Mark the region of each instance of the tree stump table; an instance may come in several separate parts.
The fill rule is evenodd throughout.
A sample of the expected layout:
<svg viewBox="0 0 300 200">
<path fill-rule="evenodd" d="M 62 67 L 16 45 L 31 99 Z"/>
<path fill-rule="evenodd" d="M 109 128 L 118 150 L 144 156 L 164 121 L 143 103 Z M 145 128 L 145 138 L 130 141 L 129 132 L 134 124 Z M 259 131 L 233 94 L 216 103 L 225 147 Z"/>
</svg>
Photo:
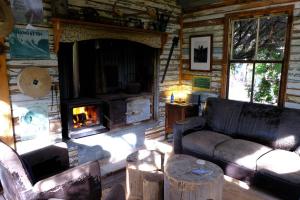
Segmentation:
<svg viewBox="0 0 300 200">
<path fill-rule="evenodd" d="M 223 173 L 222 169 L 216 165 L 210 162 L 198 159 L 194 157 L 186 155 L 182 155 L 178 154 L 173 156 L 168 159 L 165 169 L 164 178 L 164 199 L 167 200 L 222 200 L 223 182 L 224 182 Z"/>
<path fill-rule="evenodd" d="M 126 176 L 126 200 L 163 200 L 163 181 L 164 179 L 163 174 L 164 154 L 157 151 L 151 150 L 140 150 L 131 154 L 127 157 Z"/>
</svg>

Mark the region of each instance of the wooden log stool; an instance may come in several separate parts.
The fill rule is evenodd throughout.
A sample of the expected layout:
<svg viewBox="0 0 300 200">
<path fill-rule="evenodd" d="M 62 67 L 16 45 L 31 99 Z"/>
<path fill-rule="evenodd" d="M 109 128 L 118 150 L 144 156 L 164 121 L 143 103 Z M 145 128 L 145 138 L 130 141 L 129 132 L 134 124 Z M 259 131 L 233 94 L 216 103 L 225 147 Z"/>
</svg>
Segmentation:
<svg viewBox="0 0 300 200">
<path fill-rule="evenodd" d="M 126 200 L 158 200 L 163 199 L 163 182 L 164 178 L 163 173 L 164 155 L 158 151 L 142 150 L 137 151 L 131 154 L 127 157 L 126 176 Z"/>
<path fill-rule="evenodd" d="M 170 157 L 166 164 L 164 176 L 164 200 L 169 200 L 222 200 L 223 182 L 224 182 L 223 173 L 222 169 L 216 165 L 210 162 L 198 159 L 194 157 L 186 155 L 182 155 L 178 154 Z"/>
<path fill-rule="evenodd" d="M 152 175 L 147 174 L 144 176 L 143 183 L 143 200 L 163 200 L 163 185 L 164 177 L 162 173 L 157 173 L 159 174 L 150 174 Z"/>
</svg>

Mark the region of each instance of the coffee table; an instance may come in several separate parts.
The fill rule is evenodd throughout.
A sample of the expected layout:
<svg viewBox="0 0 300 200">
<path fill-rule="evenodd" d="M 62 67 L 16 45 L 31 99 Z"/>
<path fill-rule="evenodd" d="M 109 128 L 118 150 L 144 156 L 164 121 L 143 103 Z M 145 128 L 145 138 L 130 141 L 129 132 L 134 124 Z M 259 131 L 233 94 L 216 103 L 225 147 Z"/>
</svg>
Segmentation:
<svg viewBox="0 0 300 200">
<path fill-rule="evenodd" d="M 169 158 L 165 167 L 164 180 L 164 200 L 207 200 L 211 199 L 216 200 L 222 200 L 222 196 L 224 177 L 222 169 L 216 165 L 210 162 L 198 159 L 194 157 L 187 155 L 178 154 L 172 156 Z"/>
</svg>

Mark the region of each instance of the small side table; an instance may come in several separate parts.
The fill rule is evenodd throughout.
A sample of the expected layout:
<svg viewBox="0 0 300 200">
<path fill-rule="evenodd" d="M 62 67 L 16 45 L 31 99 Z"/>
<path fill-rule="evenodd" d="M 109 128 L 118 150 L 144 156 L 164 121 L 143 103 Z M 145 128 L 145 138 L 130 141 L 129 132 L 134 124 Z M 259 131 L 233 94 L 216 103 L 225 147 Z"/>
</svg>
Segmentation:
<svg viewBox="0 0 300 200">
<path fill-rule="evenodd" d="M 222 200 L 222 196 L 223 188 L 224 177 L 222 169 L 216 165 L 208 161 L 201 160 L 191 156 L 178 154 L 169 158 L 166 165 L 165 169 L 164 178 L 164 200 L 206 200 L 210 199 L 215 200 Z M 198 162 L 201 161 L 202 163 Z"/>
<path fill-rule="evenodd" d="M 167 135 L 173 131 L 173 126 L 176 121 L 179 121 L 184 120 L 189 117 L 198 116 L 199 110 L 198 106 L 196 105 L 184 103 L 166 103 L 165 108 L 165 129 L 166 131 L 165 138 L 167 138 Z"/>
</svg>

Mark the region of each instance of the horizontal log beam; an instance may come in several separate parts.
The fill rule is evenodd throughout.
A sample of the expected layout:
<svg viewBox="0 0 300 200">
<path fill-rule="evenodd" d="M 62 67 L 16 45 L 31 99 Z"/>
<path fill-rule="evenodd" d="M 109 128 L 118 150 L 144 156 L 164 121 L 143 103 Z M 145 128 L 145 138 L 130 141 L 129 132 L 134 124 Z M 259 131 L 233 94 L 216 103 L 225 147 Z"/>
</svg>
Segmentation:
<svg viewBox="0 0 300 200">
<path fill-rule="evenodd" d="M 189 22 L 183 23 L 183 28 L 187 28 L 200 27 L 206 26 L 217 25 L 223 25 L 225 21 L 225 18 L 217 18 L 215 19 L 208 20 L 204 20 Z"/>
<path fill-rule="evenodd" d="M 261 7 L 279 4 L 287 3 L 291 3 L 298 2 L 298 0 L 269 0 L 257 2 L 252 0 L 228 0 L 224 1 L 211 4 L 204 5 L 196 7 L 185 9 L 183 12 L 186 14 L 190 14 L 196 12 L 200 12 L 206 10 L 212 9 L 229 6 L 240 4 L 241 5 L 247 4 L 246 5 L 250 10 L 250 8 Z"/>
<path fill-rule="evenodd" d="M 223 61 L 224 60 L 213 60 L 212 63 L 212 65 L 222 65 Z M 184 64 L 190 64 L 190 60 L 188 59 L 183 59 L 182 62 Z"/>
</svg>

